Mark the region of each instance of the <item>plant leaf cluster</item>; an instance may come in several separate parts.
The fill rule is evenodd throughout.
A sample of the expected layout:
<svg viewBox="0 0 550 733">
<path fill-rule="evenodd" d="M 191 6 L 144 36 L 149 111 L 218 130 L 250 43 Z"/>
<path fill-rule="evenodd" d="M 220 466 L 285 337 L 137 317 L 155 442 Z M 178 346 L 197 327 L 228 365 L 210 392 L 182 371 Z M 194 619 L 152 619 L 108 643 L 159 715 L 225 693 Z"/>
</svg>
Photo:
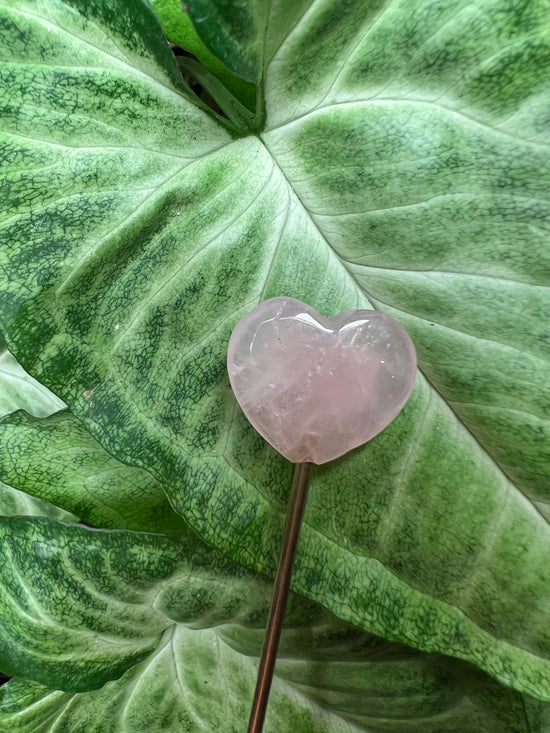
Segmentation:
<svg viewBox="0 0 550 733">
<path fill-rule="evenodd" d="M 188 0 L 184 15 L 171 2 L 127 0 L 4 0 L 0 3 L 2 206 L 0 212 L 0 347 L 0 498 L 2 539 L 0 669 L 16 677 L 1 689 L 0 725 L 15 731 L 241 730 L 246 723 L 292 468 L 254 433 L 236 406 L 224 369 L 228 337 L 237 320 L 262 299 L 281 294 L 303 299 L 325 315 L 356 307 L 377 308 L 395 316 L 410 332 L 419 354 L 419 372 L 412 398 L 394 423 L 365 447 L 315 471 L 293 581 L 294 594 L 267 723 L 268 731 L 399 731 L 473 731 L 545 731 L 550 698 L 549 357 L 548 237 L 550 172 L 547 63 L 550 56 L 550 15 L 545 1 L 400 0 L 377 2 Z M 182 67 L 216 102 L 210 106 L 183 80 Z M 178 65 L 165 35 L 193 54 Z"/>
</svg>

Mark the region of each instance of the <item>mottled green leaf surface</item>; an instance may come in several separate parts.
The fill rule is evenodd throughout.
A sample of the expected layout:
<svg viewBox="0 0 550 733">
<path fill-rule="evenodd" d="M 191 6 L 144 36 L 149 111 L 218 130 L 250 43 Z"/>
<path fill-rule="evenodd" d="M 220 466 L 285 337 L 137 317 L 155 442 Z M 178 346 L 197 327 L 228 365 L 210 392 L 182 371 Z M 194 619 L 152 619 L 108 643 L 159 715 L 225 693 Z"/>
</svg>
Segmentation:
<svg viewBox="0 0 550 733">
<path fill-rule="evenodd" d="M 27 374 L 8 351 L 4 350 L 0 358 L 6 369 L 0 370 L 0 415 L 6 414 L 0 421 L 0 514 L 11 515 L 17 514 L 46 516 L 67 521 L 78 521 L 77 516 L 87 523 L 100 527 L 162 532 L 167 534 L 186 535 L 189 530 L 183 519 L 172 510 L 159 483 L 144 470 L 125 466 L 108 454 L 68 410 L 49 414 L 64 407 L 64 403 Z M 46 417 L 38 419 L 29 414 Z"/>
<path fill-rule="evenodd" d="M 292 469 L 252 431 L 237 408 L 225 374 L 225 350 L 232 325 L 262 298 L 284 294 L 304 299 L 325 314 L 369 304 L 394 314 L 409 330 L 418 349 L 420 371 L 411 400 L 396 421 L 369 445 L 314 473 L 293 587 L 374 634 L 471 660 L 505 683 L 550 700 L 550 535 L 548 524 L 549 408 L 548 190 L 550 184 L 547 63 L 550 16 L 545 2 L 395 0 L 385 3 L 348 2 L 272 3 L 255 61 L 262 65 L 267 123 L 261 135 L 234 138 L 185 96 L 159 30 L 140 4 L 135 25 L 127 22 L 133 2 L 2 2 L 2 146 L 5 199 L 0 222 L 0 319 L 10 347 L 29 371 L 62 397 L 98 440 L 118 459 L 151 471 L 180 513 L 208 540 L 244 564 L 269 573 L 274 566 Z"/>
<path fill-rule="evenodd" d="M 155 649 L 164 630 L 178 621 L 200 626 L 233 621 L 262 626 L 269 603 L 269 587 L 198 541 L 190 539 L 170 540 L 162 535 L 92 530 L 80 526 L 63 524 L 42 518 L 1 517 L 0 524 L 4 560 L 1 571 L 0 669 L 9 674 L 20 674 L 45 684 L 54 679 L 61 689 L 88 690 L 118 676 Z M 294 622 L 306 623 L 311 615 L 327 613 L 305 600 L 295 599 Z M 224 585 L 226 576 L 232 577 L 232 584 Z"/>
<path fill-rule="evenodd" d="M 352 644 L 343 642 L 334 656 L 330 646 L 314 652 L 314 659 L 309 659 L 307 650 L 279 664 L 264 730 L 273 733 L 290 730 L 300 733 L 402 733 L 473 733 L 545 733 L 547 720 L 543 704 L 530 699 L 528 716 L 520 695 L 476 673 L 473 669 L 437 656 L 390 658 L 396 652 L 391 644 L 381 653 L 376 647 L 359 655 L 351 662 L 344 658 Z M 179 625 L 168 630 L 152 656 L 131 668 L 119 679 L 91 692 L 75 693 L 49 690 L 37 683 L 14 680 L 0 690 L 0 723 L 14 733 L 122 733 L 177 731 L 240 733 L 247 724 L 248 706 L 253 690 L 256 659 L 243 654 L 235 644 L 252 634 L 241 629 L 228 641 L 222 631 L 216 629 L 190 630 Z"/>
<path fill-rule="evenodd" d="M 5 559 L 0 572 L 2 588 L 2 655 L 14 670 L 37 680 L 54 679 L 67 690 L 82 691 L 78 694 L 49 690 L 36 683 L 13 681 L 0 691 L 0 727 L 9 731 L 132 733 L 139 731 L 242 731 L 248 718 L 271 586 L 199 544 L 174 542 L 160 536 L 122 532 L 99 532 L 46 520 L 20 519 L 0 520 Z M 356 631 L 308 601 L 293 597 L 289 608 L 265 730 L 328 733 L 363 731 L 429 733 L 443 730 L 461 732 L 476 730 L 529 733 L 521 695 L 503 687 L 468 665 L 436 655 L 423 655 Z M 85 691 L 111 679 L 100 690 Z"/>
<path fill-rule="evenodd" d="M 184 535 L 188 533 L 188 528 L 181 516 L 172 510 L 159 483 L 145 470 L 124 465 L 107 453 L 76 418 L 65 410 L 47 418 L 37 419 L 19 411 L 0 420 L 0 478 L 6 483 L 37 497 L 44 499 L 78 515 L 81 519 L 95 527 L 126 529 Z"/>
</svg>

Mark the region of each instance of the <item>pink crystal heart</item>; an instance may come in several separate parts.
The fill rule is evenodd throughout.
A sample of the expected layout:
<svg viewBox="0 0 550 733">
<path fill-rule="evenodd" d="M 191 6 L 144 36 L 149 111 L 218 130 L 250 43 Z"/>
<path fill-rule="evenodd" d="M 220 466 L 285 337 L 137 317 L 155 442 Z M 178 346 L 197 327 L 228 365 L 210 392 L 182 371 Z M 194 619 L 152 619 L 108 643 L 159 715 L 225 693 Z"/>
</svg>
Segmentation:
<svg viewBox="0 0 550 733">
<path fill-rule="evenodd" d="M 325 463 L 368 441 L 386 427 L 402 409 L 413 388 L 416 370 L 416 355 L 412 341 L 404 329 L 389 315 L 371 310 L 348 311 L 332 317 L 323 317 L 308 305 L 292 298 L 278 297 L 263 302 L 240 320 L 231 336 L 228 349 L 228 373 L 235 396 L 247 418 L 256 429 L 275 449 L 292 462 Z"/>
</svg>

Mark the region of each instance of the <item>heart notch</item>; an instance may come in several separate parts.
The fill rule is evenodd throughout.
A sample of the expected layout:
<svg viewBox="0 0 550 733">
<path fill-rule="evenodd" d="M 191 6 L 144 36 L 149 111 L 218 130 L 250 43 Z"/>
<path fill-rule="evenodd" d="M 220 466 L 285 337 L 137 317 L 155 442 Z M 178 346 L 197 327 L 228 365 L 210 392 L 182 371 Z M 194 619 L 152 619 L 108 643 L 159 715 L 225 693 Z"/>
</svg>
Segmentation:
<svg viewBox="0 0 550 733">
<path fill-rule="evenodd" d="M 371 310 L 347 311 L 332 317 L 325 317 L 303 302 L 287 297 L 277 297 L 262 302 L 239 321 L 231 336 L 228 349 L 228 373 L 235 396 L 247 418 L 255 428 L 277 451 L 294 463 L 308 462 L 323 464 L 368 441 L 384 429 L 402 409 L 413 388 L 416 372 L 416 355 L 414 345 L 404 328 L 388 314 Z"/>
</svg>

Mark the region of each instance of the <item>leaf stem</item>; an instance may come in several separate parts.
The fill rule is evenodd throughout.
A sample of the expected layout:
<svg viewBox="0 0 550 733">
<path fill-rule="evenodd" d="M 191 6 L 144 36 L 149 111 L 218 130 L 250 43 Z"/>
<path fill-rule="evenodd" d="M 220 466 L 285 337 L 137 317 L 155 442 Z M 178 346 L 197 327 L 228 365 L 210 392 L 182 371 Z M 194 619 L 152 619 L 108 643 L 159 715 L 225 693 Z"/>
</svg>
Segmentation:
<svg viewBox="0 0 550 733">
<path fill-rule="evenodd" d="M 226 123 L 228 120 L 241 135 L 246 135 L 256 128 L 256 115 L 239 101 L 215 76 L 210 73 L 197 61 L 188 57 L 182 56 L 176 58 L 181 71 L 188 74 L 198 82 L 204 88 L 227 117 L 227 121 L 217 115 L 218 119 Z"/>
</svg>

